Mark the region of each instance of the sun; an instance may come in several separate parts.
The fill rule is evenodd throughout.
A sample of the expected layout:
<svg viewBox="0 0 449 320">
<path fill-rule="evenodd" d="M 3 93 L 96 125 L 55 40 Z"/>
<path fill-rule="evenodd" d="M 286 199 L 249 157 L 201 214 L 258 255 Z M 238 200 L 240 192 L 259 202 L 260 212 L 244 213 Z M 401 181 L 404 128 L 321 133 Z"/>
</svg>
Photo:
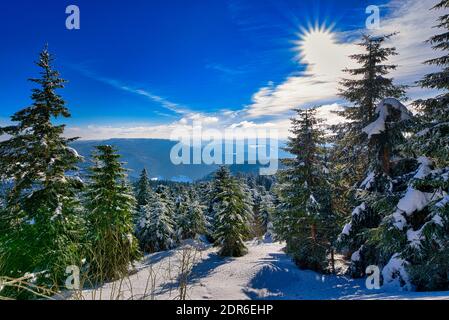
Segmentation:
<svg viewBox="0 0 449 320">
<path fill-rule="evenodd" d="M 298 54 L 297 56 L 298 60 L 302 63 L 310 63 L 307 58 L 321 55 L 328 50 L 334 46 L 336 42 L 335 37 L 332 31 L 332 27 L 327 27 L 324 25 L 320 26 L 316 25 L 313 27 L 309 27 L 308 29 L 302 28 L 298 35 L 298 40 L 295 41 L 295 50 Z"/>
<path fill-rule="evenodd" d="M 307 29 L 302 29 L 297 35 L 297 39 L 294 43 L 294 49 L 296 53 L 296 58 L 300 64 L 307 65 L 309 72 L 313 68 L 314 73 L 325 74 L 329 74 L 341 71 L 345 66 L 343 64 L 344 60 L 343 58 L 349 53 L 345 44 L 339 43 L 337 35 L 333 30 L 333 27 L 327 27 L 324 25 L 320 26 L 316 25 L 315 26 L 311 26 Z"/>
</svg>

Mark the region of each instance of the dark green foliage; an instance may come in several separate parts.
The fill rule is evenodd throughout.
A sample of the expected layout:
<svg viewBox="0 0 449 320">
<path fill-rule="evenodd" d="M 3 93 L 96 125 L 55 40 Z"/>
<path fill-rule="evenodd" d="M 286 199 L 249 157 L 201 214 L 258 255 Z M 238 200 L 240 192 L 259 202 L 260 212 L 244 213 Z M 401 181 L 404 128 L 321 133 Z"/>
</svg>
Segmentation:
<svg viewBox="0 0 449 320">
<path fill-rule="evenodd" d="M 126 178 L 125 170 L 119 160 L 120 157 L 112 146 L 98 146 L 96 152 L 93 156 L 94 165 L 91 169 L 90 183 L 86 195 L 87 201 L 86 206 L 89 231 L 88 235 L 90 247 L 88 259 L 92 281 L 99 282 L 118 279 L 127 275 L 130 264 L 139 257 L 138 244 L 133 234 L 134 228 L 133 219 L 136 201 Z"/>
<path fill-rule="evenodd" d="M 220 248 L 219 254 L 223 256 L 238 257 L 245 255 L 247 251 L 244 241 L 247 237 L 249 233 L 249 222 L 252 217 L 251 206 L 248 196 L 244 191 L 243 187 L 240 181 L 231 176 L 229 170 L 225 167 L 221 167 L 217 172 L 214 180 L 213 197 L 212 201 L 215 221 L 214 236 L 216 243 Z"/>
<path fill-rule="evenodd" d="M 64 283 L 66 266 L 79 265 L 81 260 L 81 238 L 84 231 L 79 204 L 76 195 L 82 187 L 82 183 L 75 175 L 77 163 L 81 160 L 76 151 L 67 145 L 76 139 L 63 138 L 64 125 L 55 125 L 51 122 L 56 118 L 68 118 L 70 114 L 63 100 L 55 91 L 63 88 L 65 81 L 59 78 L 59 74 L 52 66 L 53 59 L 46 47 L 41 53 L 36 66 L 41 67 L 40 78 L 30 80 L 39 86 L 32 91 L 32 105 L 18 112 L 11 117 L 13 125 L 0 128 L 0 135 L 7 135 L 7 139 L 0 143 L 0 171 L 1 179 L 14 181 L 8 193 L 2 218 L 2 234 L 0 246 L 0 254 L 4 259 L 0 274 L 15 277 L 21 277 L 26 273 L 36 273 L 36 283 L 55 290 Z"/>
<path fill-rule="evenodd" d="M 384 218 L 396 208 L 396 204 L 407 188 L 407 174 L 416 169 L 416 165 L 411 163 L 409 159 L 403 158 L 400 147 L 405 141 L 404 133 L 411 122 L 412 116 L 405 106 L 395 99 L 386 99 L 379 104 L 376 110 L 378 118 L 362 130 L 369 138 L 369 154 L 368 169 L 365 175 L 365 179 L 359 184 L 355 194 L 355 199 L 359 204 L 352 212 L 350 222 L 345 228 L 339 239 L 339 246 L 352 253 L 351 265 L 349 270 L 351 275 L 355 277 L 361 277 L 365 275 L 365 269 L 370 265 L 381 265 L 386 262 L 382 260 L 383 255 L 389 258 L 385 250 L 378 252 L 378 243 L 370 240 L 375 229 L 379 227 Z M 382 122 L 382 131 L 374 130 L 379 122 Z"/>
<path fill-rule="evenodd" d="M 390 72 L 395 70 L 397 66 L 386 63 L 391 56 L 397 55 L 395 47 L 385 47 L 385 43 L 391 39 L 393 35 L 376 37 L 365 35 L 359 45 L 364 52 L 350 56 L 358 64 L 358 68 L 343 70 L 352 77 L 341 81 L 340 95 L 352 104 L 338 114 L 348 121 L 333 127 L 334 135 L 334 145 L 331 158 L 333 175 L 335 176 L 335 185 L 333 189 L 335 209 L 343 213 L 349 214 L 355 205 L 353 200 L 354 186 L 360 183 L 364 178 L 369 165 L 369 152 L 367 135 L 362 130 L 376 119 L 376 106 L 383 98 L 392 98 L 403 99 L 405 94 L 405 87 L 395 85 L 393 79 L 386 77 Z"/>
<path fill-rule="evenodd" d="M 339 212 L 349 216 L 350 223 L 346 225 L 339 239 L 338 246 L 347 254 L 352 255 L 350 271 L 353 276 L 363 276 L 367 265 L 374 264 L 379 261 L 379 254 L 375 244 L 370 243 L 371 232 L 381 224 L 386 209 L 394 199 L 394 192 L 391 186 L 392 165 L 390 161 L 403 139 L 402 132 L 397 124 L 396 108 L 386 109 L 389 113 L 389 118 L 386 122 L 395 124 L 379 135 L 368 135 L 365 130 L 382 116 L 377 106 L 384 98 L 395 98 L 399 99 L 405 97 L 405 87 L 395 85 L 392 78 L 386 77 L 390 72 L 395 70 L 397 66 L 386 64 L 391 56 L 397 55 L 395 47 L 386 47 L 385 43 L 391 39 L 395 34 L 377 37 L 371 36 L 364 36 L 360 44 L 363 52 L 350 57 L 358 64 L 358 68 L 344 70 L 352 77 L 341 82 L 340 95 L 352 104 L 339 114 L 347 119 L 347 122 L 334 126 L 334 145 L 331 158 L 332 168 L 335 184 L 332 192 L 334 208 Z"/>
<path fill-rule="evenodd" d="M 411 155 L 417 157 L 418 164 L 414 169 L 406 184 L 407 191 L 399 203 L 397 207 L 385 221 L 382 227 L 384 238 L 380 239 L 380 247 L 385 251 L 399 256 L 408 263 L 404 266 L 408 274 L 408 287 L 420 290 L 447 290 L 449 286 L 449 232 L 449 199 L 447 195 L 449 191 L 448 177 L 449 173 L 449 92 L 449 47 L 447 43 L 449 36 L 449 17 L 446 13 L 438 19 L 437 27 L 442 30 L 441 34 L 433 36 L 428 42 L 435 50 L 443 51 L 444 55 L 426 62 L 426 64 L 438 66 L 441 70 L 425 76 L 419 83 L 423 88 L 438 89 L 442 91 L 438 96 L 425 100 L 419 100 L 414 103 L 419 112 L 417 116 L 419 123 L 415 126 L 416 134 L 404 144 L 403 149 Z M 449 0 L 438 2 L 434 9 L 449 9 Z M 420 206 L 416 205 L 416 198 L 420 199 Z"/>
<path fill-rule="evenodd" d="M 138 207 L 146 205 L 151 201 L 152 191 L 148 175 L 148 172 L 145 168 L 142 172 L 139 180 L 136 187 L 136 198 Z"/>
<path fill-rule="evenodd" d="M 279 173 L 278 177 L 279 181 L 278 192 L 280 202 L 275 217 L 275 230 L 278 238 L 287 242 L 287 250 L 294 258 L 299 267 L 326 272 L 329 266 L 328 255 L 332 250 L 332 245 L 337 231 L 336 219 L 331 206 L 329 177 L 326 162 L 326 157 L 324 133 L 319 126 L 319 121 L 315 115 L 316 110 L 311 110 L 296 110 L 297 118 L 292 119 L 292 135 L 287 144 L 286 150 L 296 157 L 282 161 L 286 168 Z"/>
<path fill-rule="evenodd" d="M 175 245 L 176 239 L 174 216 L 174 209 L 173 200 L 170 196 L 170 190 L 165 186 L 160 185 L 152 196 L 151 200 L 147 205 L 140 207 L 139 219 L 137 228 L 137 232 L 141 247 L 144 251 L 149 253 L 172 249 Z"/>
<path fill-rule="evenodd" d="M 193 189 L 183 192 L 178 198 L 175 214 L 176 219 L 176 231 L 178 240 L 193 239 L 206 233 L 207 229 L 207 222 L 204 214 L 205 210 L 205 206 L 201 205 L 198 199 L 198 196 Z"/>
<path fill-rule="evenodd" d="M 434 50 L 442 51 L 443 55 L 437 58 L 424 62 L 429 65 L 439 67 L 440 71 L 426 75 L 418 84 L 424 88 L 437 89 L 442 92 L 435 97 L 425 100 L 419 100 L 414 103 L 420 112 L 418 117 L 421 121 L 421 130 L 413 142 L 412 149 L 435 160 L 438 166 L 443 167 L 449 166 L 449 82 L 449 47 L 448 43 L 449 37 L 449 15 L 445 14 L 439 18 L 436 27 L 442 31 L 427 41 L 432 46 Z M 445 9 L 449 8 L 449 1 L 441 1 L 436 5 L 434 9 Z"/>
<path fill-rule="evenodd" d="M 265 191 L 260 196 L 260 201 L 258 209 L 258 213 L 257 217 L 261 227 L 263 235 L 264 235 L 271 230 L 269 230 L 273 222 L 273 216 L 275 212 L 275 206 L 273 197 L 270 193 Z"/>
</svg>

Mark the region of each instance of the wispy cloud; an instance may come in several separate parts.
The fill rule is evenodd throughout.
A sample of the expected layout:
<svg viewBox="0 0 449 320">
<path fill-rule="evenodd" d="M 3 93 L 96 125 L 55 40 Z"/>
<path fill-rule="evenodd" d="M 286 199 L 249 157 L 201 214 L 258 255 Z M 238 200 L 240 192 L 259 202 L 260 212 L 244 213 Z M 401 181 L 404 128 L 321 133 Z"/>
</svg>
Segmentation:
<svg viewBox="0 0 449 320">
<path fill-rule="evenodd" d="M 74 68 L 85 76 L 92 79 L 103 83 L 120 90 L 137 95 L 144 97 L 148 99 L 153 102 L 158 103 L 162 107 L 177 114 L 183 115 L 190 112 L 186 107 L 155 94 L 147 90 L 128 85 L 123 82 L 116 79 L 105 77 L 97 74 L 91 71 L 86 68 L 78 66 Z"/>
<path fill-rule="evenodd" d="M 233 68 L 225 66 L 221 64 L 215 63 L 211 63 L 206 65 L 206 68 L 209 69 L 222 73 L 226 75 L 233 76 L 245 74 L 247 72 L 245 69 L 241 68 Z"/>
</svg>

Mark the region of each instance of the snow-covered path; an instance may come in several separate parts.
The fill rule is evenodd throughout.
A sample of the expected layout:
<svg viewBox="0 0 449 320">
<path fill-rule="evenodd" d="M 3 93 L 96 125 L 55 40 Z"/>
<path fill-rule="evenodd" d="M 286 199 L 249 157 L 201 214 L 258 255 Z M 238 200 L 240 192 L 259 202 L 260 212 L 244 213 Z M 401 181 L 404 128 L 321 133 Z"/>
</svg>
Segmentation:
<svg viewBox="0 0 449 320">
<path fill-rule="evenodd" d="M 248 244 L 249 252 L 245 257 L 233 259 L 223 259 L 218 257 L 214 251 L 208 253 L 208 258 L 194 268 L 193 273 L 197 283 L 192 289 L 190 297 L 194 299 L 285 299 L 302 300 L 333 299 L 449 299 L 449 292 L 437 293 L 421 293 L 399 292 L 371 291 L 365 289 L 365 280 L 355 280 L 340 276 L 323 276 L 311 271 L 299 270 L 289 257 L 282 251 L 283 245 L 279 243 L 261 243 L 253 242 Z"/>
<path fill-rule="evenodd" d="M 216 248 L 206 247 L 196 254 L 196 262 L 189 277 L 189 283 L 187 293 L 188 299 L 202 300 L 257 299 L 292 299 L 296 300 L 339 299 L 449 299 L 449 292 L 429 293 L 416 293 L 393 291 L 370 291 L 365 288 L 364 280 L 355 280 L 340 276 L 323 276 L 311 271 L 299 270 L 287 255 L 282 251 L 283 245 L 279 243 L 262 243 L 253 241 L 247 244 L 250 252 L 245 256 L 240 258 L 222 258 L 217 255 Z M 177 299 L 179 295 L 178 283 L 180 262 L 183 250 L 174 250 L 147 256 L 145 260 L 139 267 L 139 271 L 120 283 L 108 284 L 101 289 L 101 299 L 119 298 L 124 299 Z M 83 292 L 83 299 L 100 299 L 99 290 Z"/>
</svg>

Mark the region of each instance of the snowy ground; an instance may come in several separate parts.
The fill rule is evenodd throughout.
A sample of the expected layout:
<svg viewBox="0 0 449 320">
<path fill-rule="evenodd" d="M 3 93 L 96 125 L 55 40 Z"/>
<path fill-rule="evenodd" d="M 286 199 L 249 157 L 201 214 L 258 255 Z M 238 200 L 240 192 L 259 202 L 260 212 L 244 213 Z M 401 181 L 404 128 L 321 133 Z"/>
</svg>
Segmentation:
<svg viewBox="0 0 449 320">
<path fill-rule="evenodd" d="M 188 299 L 203 300 L 258 299 L 287 299 L 300 300 L 345 299 L 442 299 L 449 300 L 449 292 L 423 293 L 384 291 L 370 291 L 365 289 L 364 280 L 354 280 L 341 276 L 323 276 L 311 271 L 303 271 L 298 269 L 286 254 L 282 251 L 283 245 L 279 243 L 261 243 L 256 241 L 248 243 L 249 254 L 241 258 L 222 258 L 217 255 L 216 249 L 209 246 L 202 246 L 195 252 L 179 249 L 147 256 L 138 267 L 138 271 L 127 279 L 109 284 L 95 290 L 84 291 L 75 298 L 80 299 L 179 299 L 179 278 L 182 256 L 189 257 L 195 256 L 195 263 L 190 273 L 187 290 Z"/>
</svg>

